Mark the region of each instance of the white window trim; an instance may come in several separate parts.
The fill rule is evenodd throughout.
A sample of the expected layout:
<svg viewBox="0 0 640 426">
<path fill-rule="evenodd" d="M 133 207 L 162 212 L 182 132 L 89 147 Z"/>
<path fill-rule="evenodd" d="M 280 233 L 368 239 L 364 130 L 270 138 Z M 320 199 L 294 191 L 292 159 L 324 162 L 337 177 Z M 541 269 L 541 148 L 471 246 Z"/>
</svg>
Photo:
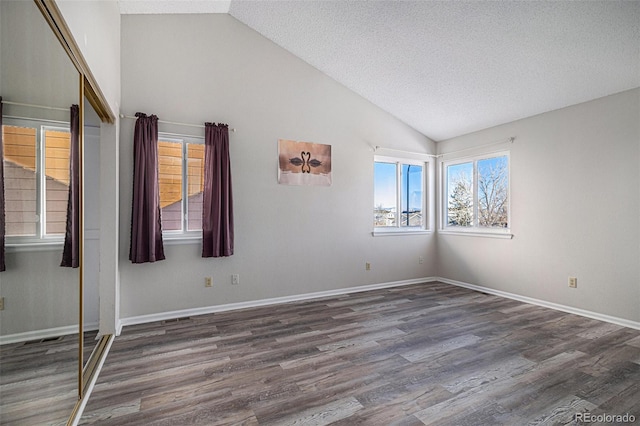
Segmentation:
<svg viewBox="0 0 640 426">
<path fill-rule="evenodd" d="M 420 160 L 413 158 L 390 156 L 374 155 L 374 164 L 377 162 L 392 163 L 396 164 L 396 182 L 398 187 L 396 193 L 396 210 L 401 204 L 401 193 L 400 189 L 401 183 L 401 171 L 397 164 L 417 165 L 423 167 L 423 188 L 422 203 L 423 225 L 419 227 L 404 227 L 400 226 L 402 220 L 397 220 L 397 225 L 392 227 L 373 227 L 372 236 L 423 235 L 431 233 L 428 227 L 429 221 L 429 213 L 427 209 L 428 197 L 428 177 L 430 162 L 427 160 Z"/>
<path fill-rule="evenodd" d="M 497 230 L 493 230 L 489 229 L 485 230 L 477 228 L 473 228 L 469 230 L 459 230 L 441 229 L 437 232 L 442 235 L 458 235 L 478 237 L 492 238 L 503 239 L 511 239 L 515 236 L 508 231 L 502 232 Z"/>
<path fill-rule="evenodd" d="M 372 230 L 372 235 L 377 237 L 380 236 L 387 236 L 410 235 L 422 235 L 429 234 L 432 232 L 427 229 L 420 229 L 416 227 L 408 228 L 402 228 L 398 229 L 394 227 L 393 229 L 379 227 Z"/>
<path fill-rule="evenodd" d="M 64 238 L 56 237 L 45 238 L 37 240 L 32 238 L 20 237 L 10 237 L 6 236 L 5 245 L 7 252 L 22 252 L 45 251 L 59 250 L 64 244 Z"/>
<path fill-rule="evenodd" d="M 50 235 L 46 235 L 47 211 L 46 188 L 46 172 L 45 168 L 46 160 L 45 155 L 46 151 L 45 140 L 45 135 L 47 131 L 67 132 L 70 133 L 70 125 L 65 126 L 41 125 L 39 131 L 39 139 L 37 148 L 38 156 L 37 160 L 38 164 L 38 203 L 37 208 L 41 214 L 38 214 L 38 221 L 37 225 L 38 231 L 36 238 L 42 240 L 49 239 L 53 240 L 58 239 L 64 242 L 65 237 L 64 234 Z M 69 160 L 71 163 L 71 152 Z"/>
<path fill-rule="evenodd" d="M 185 232 L 175 231 L 163 231 L 162 237 L 163 241 L 167 245 L 178 245 L 194 243 L 199 243 L 202 239 L 202 231 L 189 231 Z"/>
<path fill-rule="evenodd" d="M 440 195 L 439 199 L 440 209 L 438 233 L 445 235 L 458 235 L 479 237 L 511 239 L 515 236 L 511 233 L 512 218 L 511 217 L 511 159 L 509 150 L 499 150 L 471 156 L 457 157 L 446 160 L 440 160 L 439 164 L 440 174 L 439 172 L 440 182 L 439 189 Z M 474 164 L 473 168 L 474 214 L 474 222 L 477 222 L 477 163 L 478 161 L 501 156 L 507 156 L 508 185 L 507 206 L 509 228 L 495 228 L 481 227 L 476 225 L 469 227 L 448 226 L 448 190 L 447 167 L 454 165 L 472 162 Z"/>
<path fill-rule="evenodd" d="M 158 141 L 168 142 L 181 143 L 182 147 L 182 197 L 181 206 L 182 230 L 163 230 L 162 235 L 163 243 L 170 245 L 180 245 L 200 242 L 202 239 L 202 230 L 187 230 L 188 222 L 186 215 L 185 206 L 189 198 L 185 196 L 188 186 L 188 169 L 187 144 L 198 144 L 205 145 L 204 137 L 163 132 L 158 132 Z"/>
<path fill-rule="evenodd" d="M 68 122 L 44 119 L 38 119 L 10 116 L 5 116 L 3 119 L 3 125 L 32 128 L 36 130 L 36 163 L 37 167 L 36 178 L 36 212 L 37 220 L 35 225 L 36 229 L 36 235 L 28 236 L 5 236 L 5 246 L 9 252 L 45 251 L 59 249 L 64 243 L 65 238 L 64 234 L 50 235 L 45 235 L 46 219 L 46 193 L 45 185 L 46 177 L 44 171 L 45 158 L 44 145 L 44 136 L 46 130 L 56 130 L 70 132 L 70 126 Z"/>
</svg>

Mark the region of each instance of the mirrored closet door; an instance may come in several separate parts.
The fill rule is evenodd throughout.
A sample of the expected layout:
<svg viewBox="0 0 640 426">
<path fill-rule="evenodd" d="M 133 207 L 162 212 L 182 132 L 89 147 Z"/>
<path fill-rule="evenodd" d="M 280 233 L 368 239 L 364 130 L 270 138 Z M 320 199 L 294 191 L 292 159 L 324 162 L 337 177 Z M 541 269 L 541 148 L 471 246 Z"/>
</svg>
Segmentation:
<svg viewBox="0 0 640 426">
<path fill-rule="evenodd" d="M 0 7 L 0 93 L 2 101 L 3 168 L 4 172 L 6 251 L 5 255 L 6 271 L 0 272 L 0 295 L 3 303 L 0 312 L 0 424 L 64 424 L 73 416 L 92 376 L 104 345 L 105 337 L 97 338 L 99 316 L 98 295 L 99 231 L 99 140 L 101 118 L 86 100 L 85 94 L 95 102 L 96 88 L 88 85 L 86 76 L 68 47 L 70 43 L 59 30 L 64 26 L 55 4 L 51 0 L 20 1 L 1 0 Z M 70 147 L 72 139 L 72 105 L 77 105 L 80 160 L 80 189 L 79 193 L 80 253 L 78 267 L 61 267 L 66 225 L 70 181 Z"/>
</svg>

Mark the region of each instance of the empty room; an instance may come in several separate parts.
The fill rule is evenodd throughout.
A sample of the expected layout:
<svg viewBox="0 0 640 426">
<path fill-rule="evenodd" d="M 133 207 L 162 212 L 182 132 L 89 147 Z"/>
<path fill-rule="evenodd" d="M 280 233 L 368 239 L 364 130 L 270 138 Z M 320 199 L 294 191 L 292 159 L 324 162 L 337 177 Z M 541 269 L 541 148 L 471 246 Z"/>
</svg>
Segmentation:
<svg viewBox="0 0 640 426">
<path fill-rule="evenodd" d="M 0 0 L 0 112 L 0 425 L 447 425 L 640 424 L 640 1 L 490 1 Z"/>
</svg>

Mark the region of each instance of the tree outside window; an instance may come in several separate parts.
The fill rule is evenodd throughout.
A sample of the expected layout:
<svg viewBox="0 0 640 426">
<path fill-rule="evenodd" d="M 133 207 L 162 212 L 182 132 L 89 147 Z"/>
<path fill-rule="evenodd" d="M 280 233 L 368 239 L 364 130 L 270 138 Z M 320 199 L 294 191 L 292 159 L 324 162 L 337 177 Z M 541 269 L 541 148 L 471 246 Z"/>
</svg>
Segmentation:
<svg viewBox="0 0 640 426">
<path fill-rule="evenodd" d="M 471 161 L 446 165 L 446 227 L 470 228 L 474 227 L 485 228 L 509 228 L 509 177 L 508 154 L 490 157 L 480 158 Z"/>
</svg>

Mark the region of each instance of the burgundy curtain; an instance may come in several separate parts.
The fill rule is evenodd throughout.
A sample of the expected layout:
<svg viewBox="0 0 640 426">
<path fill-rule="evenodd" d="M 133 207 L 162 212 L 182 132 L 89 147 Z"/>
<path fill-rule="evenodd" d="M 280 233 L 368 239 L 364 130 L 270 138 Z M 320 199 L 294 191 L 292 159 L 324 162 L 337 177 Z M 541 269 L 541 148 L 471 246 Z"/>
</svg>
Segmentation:
<svg viewBox="0 0 640 426">
<path fill-rule="evenodd" d="M 2 117 L 2 98 L 0 95 L 0 272 L 4 271 L 6 270 L 5 259 L 5 210 L 4 187 L 4 157 L 3 140 Z"/>
<path fill-rule="evenodd" d="M 232 187 L 229 148 L 229 136 L 228 125 L 224 124 L 205 123 L 205 146 L 203 212 L 203 238 L 202 257 L 217 257 L 232 256 L 234 249 L 233 205 L 232 194 Z"/>
<path fill-rule="evenodd" d="M 137 112 L 134 136 L 134 167 L 130 251 L 129 258 L 132 263 L 142 263 L 159 261 L 165 259 L 162 237 L 160 204 L 159 199 L 158 164 L 158 118 L 154 115 L 148 116 L 143 113 Z"/>
<path fill-rule="evenodd" d="M 80 141 L 79 136 L 79 109 L 78 105 L 72 105 L 70 111 L 70 176 L 67 209 L 65 240 L 64 245 L 62 261 L 60 266 L 67 267 L 78 268 L 80 261 L 80 190 L 80 162 L 79 153 L 80 149 L 79 145 Z"/>
</svg>

